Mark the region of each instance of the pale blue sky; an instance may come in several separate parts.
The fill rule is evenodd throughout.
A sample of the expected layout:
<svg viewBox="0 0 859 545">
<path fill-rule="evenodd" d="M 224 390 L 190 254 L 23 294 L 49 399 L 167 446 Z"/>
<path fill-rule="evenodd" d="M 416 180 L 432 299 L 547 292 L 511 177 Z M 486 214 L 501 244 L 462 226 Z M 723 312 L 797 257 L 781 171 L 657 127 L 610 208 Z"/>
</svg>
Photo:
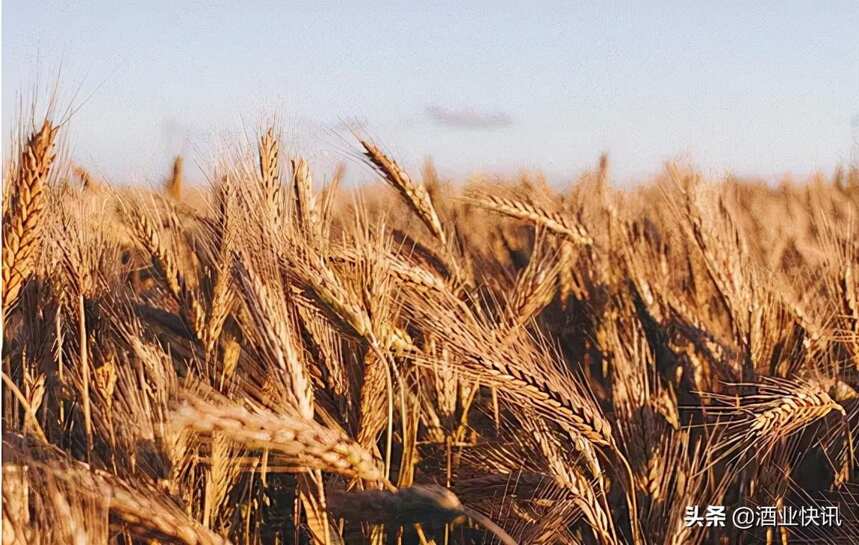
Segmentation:
<svg viewBox="0 0 859 545">
<path fill-rule="evenodd" d="M 475 170 L 514 171 L 521 167 L 543 168 L 554 180 L 563 181 L 593 164 L 601 151 L 609 151 L 616 176 L 623 181 L 658 171 L 665 160 L 683 156 L 708 171 L 776 176 L 789 170 L 799 175 L 818 169 L 827 171 L 851 158 L 851 120 L 859 111 L 859 2 L 618 2 L 613 3 L 539 2 L 434 2 L 432 7 L 416 7 L 417 2 L 260 2 L 147 1 L 143 2 L 4 0 L 2 28 L 3 130 L 8 135 L 18 92 L 29 90 L 37 76 L 47 81 L 62 61 L 64 90 L 91 96 L 73 119 L 71 146 L 74 157 L 94 170 L 120 181 L 153 181 L 163 175 L 173 154 L 182 153 L 206 162 L 216 143 L 277 113 L 292 147 L 323 163 L 344 158 L 352 142 L 333 135 L 330 128 L 354 118 L 410 168 L 430 154 L 444 173 L 459 174 Z"/>
</svg>

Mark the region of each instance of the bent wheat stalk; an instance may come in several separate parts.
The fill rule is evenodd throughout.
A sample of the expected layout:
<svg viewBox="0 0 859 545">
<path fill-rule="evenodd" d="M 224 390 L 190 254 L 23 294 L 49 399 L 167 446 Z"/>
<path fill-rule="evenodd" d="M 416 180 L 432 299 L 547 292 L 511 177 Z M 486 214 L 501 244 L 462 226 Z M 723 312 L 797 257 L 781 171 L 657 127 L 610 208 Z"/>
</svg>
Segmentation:
<svg viewBox="0 0 859 545">
<path fill-rule="evenodd" d="M 454 493 L 446 488 L 436 485 L 417 485 L 395 491 L 366 491 L 329 495 L 329 508 L 336 516 L 349 520 L 396 526 L 425 523 L 432 524 L 455 522 L 468 517 L 487 529 L 506 545 L 516 545 L 515 541 L 501 528 L 486 516 L 463 505 Z"/>
</svg>

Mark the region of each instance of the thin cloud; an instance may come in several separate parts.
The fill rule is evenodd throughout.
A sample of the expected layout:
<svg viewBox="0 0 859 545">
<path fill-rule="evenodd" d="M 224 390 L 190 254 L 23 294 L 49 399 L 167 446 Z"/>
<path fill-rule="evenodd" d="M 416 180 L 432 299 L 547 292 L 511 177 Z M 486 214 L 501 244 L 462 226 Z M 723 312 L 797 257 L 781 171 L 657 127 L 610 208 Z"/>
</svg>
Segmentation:
<svg viewBox="0 0 859 545">
<path fill-rule="evenodd" d="M 454 128 L 467 129 L 481 129 L 479 130 L 506 128 L 512 125 L 513 121 L 510 115 L 504 112 L 481 112 L 470 108 L 456 109 L 447 108 L 435 105 L 431 105 L 426 108 L 426 114 L 432 121 L 438 125 Z"/>
<path fill-rule="evenodd" d="M 348 118 L 346 119 L 342 119 L 334 123 L 330 124 L 330 129 L 339 132 L 358 132 L 366 130 L 368 126 L 368 120 L 361 118 Z"/>
</svg>

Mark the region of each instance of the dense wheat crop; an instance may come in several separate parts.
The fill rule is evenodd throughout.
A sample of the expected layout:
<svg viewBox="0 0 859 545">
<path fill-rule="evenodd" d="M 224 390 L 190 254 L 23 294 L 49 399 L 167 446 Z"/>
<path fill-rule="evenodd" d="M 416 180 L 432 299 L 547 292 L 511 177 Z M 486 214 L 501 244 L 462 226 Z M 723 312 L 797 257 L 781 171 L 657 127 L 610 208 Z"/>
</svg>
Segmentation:
<svg viewBox="0 0 859 545">
<path fill-rule="evenodd" d="M 381 180 L 353 191 L 282 147 L 276 130 L 261 131 L 257 146 L 226 157 L 210 173 L 206 189 L 183 187 L 181 158 L 161 192 L 112 185 L 71 164 L 57 149 L 67 134 L 48 121 L 26 129 L 4 168 L 3 235 L 3 544 L 232 544 L 561 543 L 568 544 L 847 543 L 859 536 L 857 453 L 859 434 L 859 299 L 857 295 L 859 172 L 776 186 L 730 179 L 711 181 L 679 168 L 631 190 L 611 186 L 607 159 L 567 187 L 551 187 L 536 175 L 509 180 L 445 181 L 429 165 L 418 179 L 370 140 L 356 139 L 353 150 Z M 841 525 L 749 528 L 689 524 L 688 508 L 837 505 Z"/>
</svg>

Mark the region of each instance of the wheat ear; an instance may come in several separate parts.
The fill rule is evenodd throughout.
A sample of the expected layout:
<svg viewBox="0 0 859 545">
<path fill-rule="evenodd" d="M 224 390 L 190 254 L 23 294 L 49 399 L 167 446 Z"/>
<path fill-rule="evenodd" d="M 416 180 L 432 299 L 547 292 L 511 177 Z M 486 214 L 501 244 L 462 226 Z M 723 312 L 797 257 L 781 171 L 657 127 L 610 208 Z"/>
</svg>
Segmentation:
<svg viewBox="0 0 859 545">
<path fill-rule="evenodd" d="M 258 146 L 259 162 L 262 189 L 265 201 L 273 218 L 279 219 L 281 215 L 280 184 L 279 145 L 278 139 L 275 135 L 273 128 L 269 128 L 260 138 Z"/>
<path fill-rule="evenodd" d="M 148 217 L 134 206 L 129 211 L 129 219 L 133 233 L 150 255 L 154 266 L 162 277 L 170 294 L 176 301 L 180 308 L 181 316 L 186 325 L 198 340 L 205 339 L 206 313 L 193 289 L 189 286 L 174 257 L 164 243 L 156 227 Z"/>
<path fill-rule="evenodd" d="M 292 182 L 295 201 L 295 210 L 300 228 L 307 234 L 314 232 L 313 227 L 316 222 L 312 190 L 312 180 L 307 162 L 302 158 L 292 159 L 291 164 L 293 173 Z"/>
<path fill-rule="evenodd" d="M 180 201 L 182 196 L 184 163 L 182 156 L 176 156 L 173 164 L 171 177 L 166 181 L 164 189 L 169 197 L 177 201 Z"/>
<path fill-rule="evenodd" d="M 17 299 L 23 285 L 32 273 L 36 251 L 39 245 L 46 202 L 46 185 L 55 156 L 54 147 L 57 130 L 49 120 L 45 120 L 40 130 L 32 134 L 21 154 L 17 172 L 12 181 L 12 193 L 8 207 L 4 212 L 3 227 L 2 259 L 3 271 L 2 305 L 4 318 Z"/>
<path fill-rule="evenodd" d="M 584 226 L 573 222 L 557 212 L 553 212 L 527 202 L 513 200 L 493 195 L 473 195 L 465 200 L 475 205 L 484 208 L 518 219 L 544 226 L 549 231 L 579 245 L 593 245 L 593 240 Z"/>
<path fill-rule="evenodd" d="M 364 149 L 366 158 L 400 194 L 434 236 L 445 246 L 447 237 L 435 208 L 425 188 L 421 185 L 414 182 L 402 168 L 396 162 L 385 155 L 377 146 L 366 140 L 359 140 Z"/>
<path fill-rule="evenodd" d="M 240 406 L 219 406 L 191 396 L 186 396 L 184 402 L 173 415 L 173 425 L 180 429 L 186 429 L 201 433 L 217 432 L 232 440 L 250 447 L 273 449 L 299 470 L 319 470 L 376 482 L 384 481 L 384 476 L 376 459 L 343 432 L 325 427 L 318 423 L 295 414 L 275 414 L 268 411 L 253 413 Z"/>
</svg>

